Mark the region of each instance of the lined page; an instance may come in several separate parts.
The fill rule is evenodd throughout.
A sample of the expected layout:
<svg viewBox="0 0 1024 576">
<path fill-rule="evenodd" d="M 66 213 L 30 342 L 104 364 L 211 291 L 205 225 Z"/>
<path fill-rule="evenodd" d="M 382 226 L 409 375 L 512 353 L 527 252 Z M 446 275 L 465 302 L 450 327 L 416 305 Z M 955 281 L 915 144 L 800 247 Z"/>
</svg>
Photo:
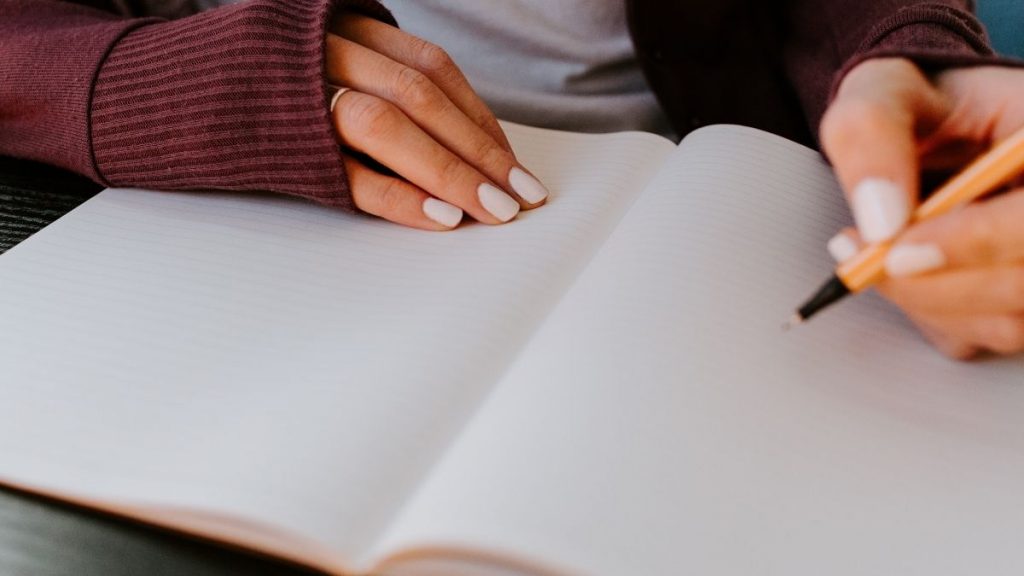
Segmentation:
<svg viewBox="0 0 1024 576">
<path fill-rule="evenodd" d="M 965 364 L 946 360 L 930 349 L 895 311 L 873 296 L 852 298 L 791 333 L 781 334 L 780 323 L 832 270 L 824 242 L 848 220 L 840 192 L 817 153 L 745 127 L 717 127 L 692 133 L 565 297 L 378 548 L 382 554 L 402 548 L 470 548 L 529 558 L 569 573 L 594 575 L 761 574 L 809 575 L 826 574 L 1020 574 L 1024 569 L 1024 363 L 1020 358 Z"/>
<path fill-rule="evenodd" d="M 0 348 L 4 401 L 0 403 L 0 478 L 90 498 L 240 517 L 319 539 L 351 559 L 365 549 L 483 394 L 494 382 L 673 147 L 667 140 L 644 134 L 585 136 L 508 125 L 508 133 L 521 158 L 553 191 L 548 205 L 502 227 L 469 225 L 447 234 L 418 231 L 285 198 L 228 194 L 107 190 L 0 258 Z"/>
</svg>

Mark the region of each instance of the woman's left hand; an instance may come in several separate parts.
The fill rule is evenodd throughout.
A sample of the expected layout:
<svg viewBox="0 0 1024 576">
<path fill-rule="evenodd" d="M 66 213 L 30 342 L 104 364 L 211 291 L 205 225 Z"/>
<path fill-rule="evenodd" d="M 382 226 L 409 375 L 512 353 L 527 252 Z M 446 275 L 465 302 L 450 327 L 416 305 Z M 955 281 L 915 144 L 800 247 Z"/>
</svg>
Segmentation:
<svg viewBox="0 0 1024 576">
<path fill-rule="evenodd" d="M 878 287 L 880 292 L 903 309 L 936 348 L 952 358 L 968 359 L 985 350 L 1008 355 L 1024 350 L 1024 188 L 1019 187 L 942 217 L 905 228 L 920 196 L 921 172 L 953 172 L 1024 125 L 1024 70 L 999 67 L 951 69 L 929 80 L 913 63 L 902 59 L 866 60 L 847 75 L 821 125 L 821 140 L 850 202 L 858 231 L 846 231 L 830 242 L 830 250 L 840 261 L 855 254 L 860 238 L 872 242 L 896 238 L 886 263 L 889 279 Z"/>
</svg>

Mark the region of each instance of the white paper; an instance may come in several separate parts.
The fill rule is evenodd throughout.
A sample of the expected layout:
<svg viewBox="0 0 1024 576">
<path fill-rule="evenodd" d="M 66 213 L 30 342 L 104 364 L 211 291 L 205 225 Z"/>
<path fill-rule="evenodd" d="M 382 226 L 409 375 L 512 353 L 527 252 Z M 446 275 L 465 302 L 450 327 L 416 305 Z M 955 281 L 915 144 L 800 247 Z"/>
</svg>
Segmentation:
<svg viewBox="0 0 1024 576">
<path fill-rule="evenodd" d="M 1020 358 L 972 364 L 949 362 L 928 347 L 895 311 L 873 296 L 850 299 L 791 333 L 781 334 L 780 323 L 831 272 L 824 242 L 847 221 L 842 198 L 827 168 L 815 153 L 778 138 L 739 127 L 716 127 L 691 134 L 564 298 L 378 546 L 381 554 L 408 548 L 467 548 L 532 559 L 570 574 L 648 576 L 690 574 L 864 575 L 1020 574 L 1024 569 L 1024 366 Z"/>
<path fill-rule="evenodd" d="M 597 137 L 508 126 L 520 159 L 553 189 L 548 205 L 505 226 L 470 225 L 450 233 L 422 232 L 289 199 L 250 195 L 107 190 L 3 256 L 0 263 L 0 479 L 53 491 L 138 506 L 190 509 L 267 524 L 324 542 L 349 560 L 360 557 L 566 287 L 592 255 L 673 146 L 666 140 L 639 133 Z"/>
</svg>

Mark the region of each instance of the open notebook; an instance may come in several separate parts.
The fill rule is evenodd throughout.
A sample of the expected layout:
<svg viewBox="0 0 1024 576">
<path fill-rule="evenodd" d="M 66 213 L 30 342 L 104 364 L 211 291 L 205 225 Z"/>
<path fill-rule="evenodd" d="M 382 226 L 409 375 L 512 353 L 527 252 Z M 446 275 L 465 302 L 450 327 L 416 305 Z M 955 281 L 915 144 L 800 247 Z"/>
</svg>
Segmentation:
<svg viewBox="0 0 1024 576">
<path fill-rule="evenodd" d="M 0 258 L 0 478 L 2 482 L 295 560 L 337 574 L 433 575 L 918 574 L 1018 574 L 1024 572 L 1024 363 L 1018 359 L 956 364 L 930 350 L 896 312 L 871 295 L 845 302 L 796 331 L 780 334 L 780 322 L 831 270 L 822 246 L 846 219 L 841 194 L 818 154 L 752 128 L 721 126 L 697 130 L 680 145 L 646 134 L 580 135 L 506 125 L 518 155 L 553 190 L 549 205 L 502 227 L 470 225 L 449 233 L 420 232 L 282 197 L 108 189 Z"/>
</svg>

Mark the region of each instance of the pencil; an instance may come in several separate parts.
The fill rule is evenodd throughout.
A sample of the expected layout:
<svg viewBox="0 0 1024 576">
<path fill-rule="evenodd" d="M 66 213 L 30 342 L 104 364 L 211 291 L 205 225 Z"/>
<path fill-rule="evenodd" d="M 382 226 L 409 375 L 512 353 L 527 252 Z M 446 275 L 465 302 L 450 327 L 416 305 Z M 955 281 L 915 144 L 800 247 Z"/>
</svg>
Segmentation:
<svg viewBox="0 0 1024 576">
<path fill-rule="evenodd" d="M 1004 184 L 1024 170 L 1024 127 L 979 157 L 940 188 L 914 211 L 910 220 L 911 224 L 946 214 L 989 193 Z M 893 239 L 867 246 L 853 258 L 837 267 L 833 276 L 809 299 L 801 306 L 783 327 L 787 329 L 802 323 L 817 313 L 848 295 L 863 291 L 879 282 L 885 278 L 885 258 L 893 244 Z"/>
</svg>

